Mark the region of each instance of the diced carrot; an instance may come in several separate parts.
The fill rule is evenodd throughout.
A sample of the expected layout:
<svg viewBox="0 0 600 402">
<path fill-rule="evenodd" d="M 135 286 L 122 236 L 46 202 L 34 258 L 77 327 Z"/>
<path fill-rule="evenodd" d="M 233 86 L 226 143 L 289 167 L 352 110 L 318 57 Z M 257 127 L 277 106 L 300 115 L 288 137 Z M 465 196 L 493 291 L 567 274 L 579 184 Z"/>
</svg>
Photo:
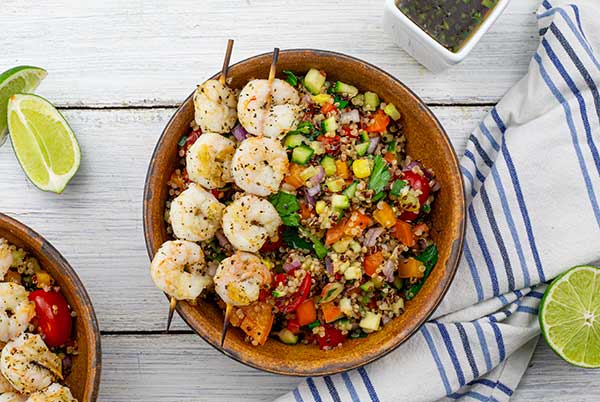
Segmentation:
<svg viewBox="0 0 600 402">
<path fill-rule="evenodd" d="M 349 173 L 349 169 L 347 164 L 345 161 L 337 160 L 335 161 L 336 167 L 336 173 L 340 178 L 347 179 L 350 177 Z"/>
<path fill-rule="evenodd" d="M 343 316 L 343 314 L 339 306 L 335 305 L 332 301 L 328 303 L 324 303 L 320 305 L 323 315 L 323 317 L 326 323 L 330 323 L 337 320 Z"/>
<path fill-rule="evenodd" d="M 315 305 L 313 299 L 308 299 L 298 306 L 296 310 L 298 321 L 301 326 L 307 325 L 315 321 L 316 321 L 317 317 Z"/>
<path fill-rule="evenodd" d="M 413 232 L 412 227 L 409 223 L 399 220 L 395 224 L 391 234 L 398 240 L 408 247 L 413 247 L 415 244 L 415 240 Z"/>
<path fill-rule="evenodd" d="M 324 114 L 326 114 L 336 109 L 335 105 L 332 105 L 334 104 L 327 102 L 329 103 L 325 103 L 321 108 L 321 112 Z"/>
<path fill-rule="evenodd" d="M 359 237 L 365 229 L 369 226 L 373 224 L 372 219 L 368 217 L 368 216 L 357 211 L 353 211 L 351 215 L 347 222 L 345 227 L 344 234 L 354 237 Z"/>
<path fill-rule="evenodd" d="M 405 260 L 401 260 L 398 265 L 397 273 L 399 278 L 422 278 L 424 275 L 425 267 L 423 263 L 411 257 Z"/>
<path fill-rule="evenodd" d="M 284 181 L 295 189 L 296 189 L 304 185 L 304 180 L 300 177 L 301 172 L 306 168 L 302 166 L 291 162 L 287 176 L 285 177 Z"/>
<path fill-rule="evenodd" d="M 383 264 L 384 260 L 383 254 L 380 252 L 376 252 L 378 253 L 371 254 L 365 257 L 364 264 L 364 269 L 366 274 L 372 277 L 375 274 L 378 267 Z"/>
<path fill-rule="evenodd" d="M 396 224 L 396 217 L 393 210 L 391 206 L 385 202 L 380 202 L 382 203 L 378 204 L 373 215 L 374 219 L 382 226 L 385 228 L 390 228 Z"/>
<path fill-rule="evenodd" d="M 384 160 L 389 163 L 392 164 L 394 160 L 395 162 L 397 159 L 395 154 L 391 152 L 386 152 L 384 155 Z"/>
<path fill-rule="evenodd" d="M 269 304 L 261 302 L 256 302 L 247 306 L 236 309 L 233 313 L 230 322 L 235 326 L 239 326 L 246 334 L 254 339 L 259 345 L 263 345 L 267 340 L 273 324 L 274 316 L 272 312 L 272 308 Z"/>
<path fill-rule="evenodd" d="M 374 114 L 373 118 L 374 120 L 372 124 L 369 125 L 364 129 L 368 132 L 374 132 L 378 133 L 383 132 L 386 130 L 390 120 L 389 116 L 386 115 L 384 111 L 380 109 Z"/>
<path fill-rule="evenodd" d="M 345 229 L 347 220 L 342 220 L 327 230 L 326 235 L 325 242 L 328 247 L 333 244 L 339 240 L 344 236 Z"/>
<path fill-rule="evenodd" d="M 309 204 L 305 202 L 299 202 L 300 211 L 299 212 L 302 219 L 306 219 L 310 218 L 313 214 L 313 210 Z"/>
</svg>

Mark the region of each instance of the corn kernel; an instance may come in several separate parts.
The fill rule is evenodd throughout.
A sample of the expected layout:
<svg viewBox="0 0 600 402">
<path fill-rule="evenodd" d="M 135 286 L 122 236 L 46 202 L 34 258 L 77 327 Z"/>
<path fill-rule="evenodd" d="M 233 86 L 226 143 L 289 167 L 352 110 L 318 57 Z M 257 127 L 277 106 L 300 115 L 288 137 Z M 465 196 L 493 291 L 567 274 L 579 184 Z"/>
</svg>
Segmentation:
<svg viewBox="0 0 600 402">
<path fill-rule="evenodd" d="M 326 207 L 326 203 L 324 201 L 320 200 L 316 202 L 315 209 L 318 215 L 322 214 L 324 212 L 325 212 Z"/>
<path fill-rule="evenodd" d="M 326 103 L 333 103 L 333 98 L 331 95 L 327 94 L 317 94 L 319 95 L 315 95 L 312 97 L 313 101 L 314 102 L 321 106 L 325 104 Z"/>
<path fill-rule="evenodd" d="M 357 178 L 365 178 L 371 175 L 371 168 L 368 160 L 364 159 L 358 159 L 353 162 L 352 167 L 354 174 Z"/>
</svg>

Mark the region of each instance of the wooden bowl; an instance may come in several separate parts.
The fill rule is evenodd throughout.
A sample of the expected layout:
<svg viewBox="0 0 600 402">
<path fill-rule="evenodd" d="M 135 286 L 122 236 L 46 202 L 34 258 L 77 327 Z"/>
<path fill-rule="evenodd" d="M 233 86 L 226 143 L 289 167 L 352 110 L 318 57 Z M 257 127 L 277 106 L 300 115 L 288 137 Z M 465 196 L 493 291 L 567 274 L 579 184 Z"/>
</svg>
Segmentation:
<svg viewBox="0 0 600 402">
<path fill-rule="evenodd" d="M 177 311 L 190 327 L 209 343 L 227 355 L 249 366 L 275 373 L 299 376 L 327 375 L 362 366 L 390 352 L 408 339 L 427 319 L 439 304 L 454 276 L 461 252 L 465 225 L 465 205 L 462 180 L 456 155 L 442 126 L 424 103 L 398 80 L 376 67 L 346 55 L 321 50 L 287 50 L 279 52 L 278 77 L 284 69 L 303 73 L 312 67 L 326 71 L 330 80 L 340 80 L 356 86 L 362 91 L 373 91 L 386 101 L 394 103 L 402 114 L 408 154 L 423 161 L 426 166 L 433 168 L 441 185 L 441 189 L 432 209 L 432 237 L 439 247 L 439 261 L 417 297 L 407 304 L 405 313 L 387 324 L 383 329 L 364 338 L 346 341 L 342 347 L 329 351 L 322 351 L 316 346 L 297 345 L 289 346 L 270 338 L 263 347 L 255 347 L 245 342 L 243 332 L 237 328 L 230 329 L 223 349 L 219 345 L 224 312 L 213 304 L 202 302 L 196 307 L 184 302 L 178 303 Z M 151 159 L 146 180 L 144 200 L 144 226 L 147 249 L 151 259 L 163 242 L 169 239 L 164 218 L 165 204 L 168 193 L 167 182 L 173 170 L 178 167 L 178 140 L 188 132 L 195 113 L 191 94 L 176 112 L 162 133 Z M 240 88 L 251 78 L 267 78 L 272 57 L 269 53 L 250 58 L 232 66 L 229 71 L 232 87 Z"/>
<path fill-rule="evenodd" d="M 60 287 L 69 304 L 77 314 L 74 324 L 75 335 L 78 345 L 79 354 L 72 357 L 72 372 L 66 378 L 64 382 L 71 390 L 74 397 L 80 402 L 91 402 L 96 401 L 99 387 L 101 366 L 100 331 L 91 301 L 83 285 L 75 272 L 61 254 L 47 241 L 37 233 L 25 225 L 6 215 L 0 213 L 0 237 L 4 238 L 9 242 L 24 249 L 38 260 L 42 268 L 50 273 Z"/>
</svg>

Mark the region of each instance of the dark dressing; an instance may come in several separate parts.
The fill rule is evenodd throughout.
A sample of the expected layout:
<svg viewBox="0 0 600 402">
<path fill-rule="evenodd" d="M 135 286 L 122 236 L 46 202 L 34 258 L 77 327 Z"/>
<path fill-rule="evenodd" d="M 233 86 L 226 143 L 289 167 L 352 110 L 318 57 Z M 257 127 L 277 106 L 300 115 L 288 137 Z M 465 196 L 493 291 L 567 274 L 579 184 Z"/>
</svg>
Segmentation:
<svg viewBox="0 0 600 402">
<path fill-rule="evenodd" d="M 452 52 L 458 52 L 470 36 L 478 27 L 496 5 L 499 0 L 398 0 L 398 8 L 415 23 L 437 41 Z"/>
</svg>

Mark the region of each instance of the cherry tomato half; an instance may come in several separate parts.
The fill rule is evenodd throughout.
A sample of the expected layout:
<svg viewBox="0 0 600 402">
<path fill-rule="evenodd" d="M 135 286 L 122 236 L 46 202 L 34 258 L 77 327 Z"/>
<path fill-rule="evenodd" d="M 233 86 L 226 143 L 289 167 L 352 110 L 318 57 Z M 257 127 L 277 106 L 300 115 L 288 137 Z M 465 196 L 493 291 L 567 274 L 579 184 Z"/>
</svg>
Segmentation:
<svg viewBox="0 0 600 402">
<path fill-rule="evenodd" d="M 340 330 L 331 325 L 325 325 L 325 332 L 324 336 L 320 337 L 321 336 L 316 336 L 317 344 L 318 342 L 320 349 L 333 348 L 337 346 L 345 341 L 346 337 Z"/>
<path fill-rule="evenodd" d="M 421 192 L 418 198 L 420 203 L 421 209 L 423 205 L 424 205 L 428 198 L 430 191 L 429 181 L 424 177 L 412 171 L 405 171 L 404 174 L 403 179 L 407 181 L 410 187 L 415 190 L 420 190 Z M 417 213 L 406 211 L 401 214 L 400 219 L 403 220 L 413 221 L 418 217 Z"/>
<path fill-rule="evenodd" d="M 71 337 L 72 329 L 72 320 L 71 313 L 66 300 L 61 293 L 54 291 L 47 292 L 44 290 L 36 290 L 29 295 L 29 299 L 35 303 L 38 322 L 37 326 L 41 331 L 46 344 L 51 347 L 63 346 Z"/>
</svg>

